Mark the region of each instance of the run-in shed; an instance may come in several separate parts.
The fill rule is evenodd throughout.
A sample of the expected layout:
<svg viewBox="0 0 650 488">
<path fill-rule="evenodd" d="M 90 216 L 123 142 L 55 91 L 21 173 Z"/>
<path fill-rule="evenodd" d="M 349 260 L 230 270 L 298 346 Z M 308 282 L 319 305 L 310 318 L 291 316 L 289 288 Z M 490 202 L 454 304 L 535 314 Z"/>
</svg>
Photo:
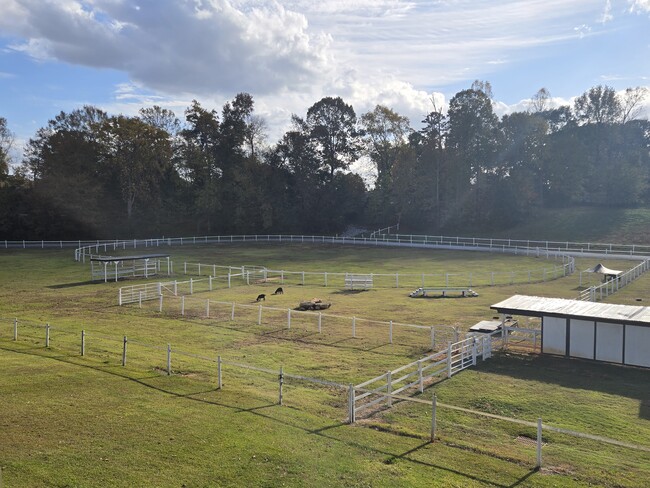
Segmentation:
<svg viewBox="0 0 650 488">
<path fill-rule="evenodd" d="M 542 321 L 542 353 L 589 359 L 645 367 L 650 367 L 650 307 L 588 302 L 568 299 L 515 295 L 490 307 L 502 314 L 540 317 Z"/>
</svg>

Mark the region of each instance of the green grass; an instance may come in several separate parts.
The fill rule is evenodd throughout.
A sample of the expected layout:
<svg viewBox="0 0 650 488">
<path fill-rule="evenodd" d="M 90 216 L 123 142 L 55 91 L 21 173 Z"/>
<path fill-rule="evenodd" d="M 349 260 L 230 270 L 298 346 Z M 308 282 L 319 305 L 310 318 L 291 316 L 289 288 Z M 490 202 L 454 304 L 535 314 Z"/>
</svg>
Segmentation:
<svg viewBox="0 0 650 488">
<path fill-rule="evenodd" d="M 358 322 L 356 339 L 350 338 L 348 321 L 324 320 L 324 334 L 317 335 L 314 317 L 295 318 L 291 330 L 286 330 L 286 315 L 257 327 L 255 309 L 229 320 L 229 311 L 213 306 L 212 320 L 201 317 L 206 299 L 250 305 L 259 292 L 272 292 L 277 284 L 258 284 L 198 294 L 187 302 L 188 316 L 181 318 L 176 304 L 166 301 L 164 314 L 157 313 L 155 303 L 117 308 L 117 288 L 128 283 L 88 284 L 89 267 L 73 262 L 70 251 L 8 251 L 0 254 L 0 317 L 20 317 L 19 342 L 11 341 L 11 320 L 0 320 L 0 411 L 0 461 L 4 486 L 594 486 L 642 486 L 650 475 L 650 454 L 545 432 L 544 470 L 533 472 L 534 450 L 524 439 L 535 435 L 529 428 L 440 409 L 438 443 L 427 444 L 430 407 L 401 403 L 353 426 L 346 425 L 346 391 L 286 380 L 283 407 L 277 405 L 277 376 L 255 374 L 225 366 L 223 390 L 216 390 L 216 364 L 177 351 L 249 364 L 344 383 L 363 381 L 424 355 L 429 336 L 396 332 L 394 345 L 387 344 L 386 329 Z M 554 358 L 508 354 L 492 359 L 435 386 L 439 401 L 531 421 L 541 416 L 545 423 L 650 446 L 650 373 L 645 370 Z M 175 262 L 190 261 L 228 265 L 257 264 L 297 271 L 476 272 L 550 266 L 547 260 L 477 253 L 299 246 L 226 246 L 170 249 Z M 578 274 L 550 282 L 478 288 L 479 298 L 408 299 L 409 289 L 380 288 L 350 295 L 337 287 L 286 285 L 284 295 L 269 297 L 265 305 L 287 310 L 301 301 L 316 296 L 334 304 L 327 314 L 466 328 L 493 315 L 488 306 L 516 293 L 575 298 L 579 290 Z M 650 278 L 644 277 L 613 296 L 633 303 L 650 292 Z M 173 376 L 165 375 L 165 344 L 173 345 Z M 128 366 L 120 367 L 122 335 L 129 336 Z M 87 356 L 79 357 L 80 329 L 87 331 Z M 51 349 L 44 348 L 44 322 L 52 324 Z M 606 266 L 630 268 L 630 261 L 604 262 Z M 595 260 L 578 260 L 577 269 L 587 269 Z"/>
</svg>

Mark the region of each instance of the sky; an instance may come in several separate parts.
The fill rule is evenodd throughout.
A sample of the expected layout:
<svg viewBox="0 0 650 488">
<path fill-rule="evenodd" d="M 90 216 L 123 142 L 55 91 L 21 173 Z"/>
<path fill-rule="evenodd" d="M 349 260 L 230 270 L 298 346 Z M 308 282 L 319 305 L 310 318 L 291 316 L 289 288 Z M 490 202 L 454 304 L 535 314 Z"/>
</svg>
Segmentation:
<svg viewBox="0 0 650 488">
<path fill-rule="evenodd" d="M 555 106 L 572 103 L 573 98 L 600 84 L 617 89 L 650 85 L 650 0 L 188 0 L 0 0 L 0 113 L 16 136 L 15 164 L 20 158 L 20 147 L 53 117 L 90 103 L 112 114 L 136 115 L 139 109 L 156 104 L 173 110 L 180 119 L 193 98 L 218 111 L 240 91 L 253 95 L 256 113 L 266 119 L 271 144 L 289 127 L 291 114 L 304 116 L 309 107 L 325 96 L 340 96 L 361 115 L 381 103 L 408 117 L 415 128 L 435 104 L 444 107 L 454 95 L 478 80 L 491 82 L 497 114 L 526 109 L 528 101 L 542 86 L 550 92 Z M 650 117 L 650 100 L 646 100 L 643 116 Z"/>
</svg>

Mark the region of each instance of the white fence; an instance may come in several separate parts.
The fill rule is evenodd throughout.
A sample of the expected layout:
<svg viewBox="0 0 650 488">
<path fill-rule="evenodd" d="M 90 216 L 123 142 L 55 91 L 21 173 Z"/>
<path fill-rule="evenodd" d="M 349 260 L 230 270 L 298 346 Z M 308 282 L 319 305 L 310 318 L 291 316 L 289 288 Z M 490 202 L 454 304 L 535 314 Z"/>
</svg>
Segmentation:
<svg viewBox="0 0 650 488">
<path fill-rule="evenodd" d="M 158 301 L 156 309 L 159 312 L 174 313 L 184 317 L 196 317 L 226 321 L 243 321 L 253 323 L 259 326 L 274 326 L 289 329 L 299 327 L 317 332 L 319 334 L 332 331 L 354 338 L 372 337 L 377 338 L 384 334 L 386 344 L 406 343 L 434 350 L 441 345 L 458 341 L 461 334 L 458 328 L 446 325 L 423 325 L 403 323 L 394 321 L 384 321 L 309 311 L 253 305 L 194 298 L 187 296 L 175 296 L 172 289 L 153 297 Z M 135 298 L 131 303 L 139 303 L 141 308 L 144 301 L 137 292 Z M 125 292 L 122 299 L 126 297 Z"/>
<path fill-rule="evenodd" d="M 195 293 L 212 291 L 218 288 L 231 287 L 233 278 L 242 277 L 241 273 L 218 276 L 209 276 L 205 278 L 195 279 L 191 278 L 188 280 L 180 281 L 176 280 L 172 281 L 124 286 L 118 290 L 118 303 L 120 306 L 132 303 L 141 303 L 150 300 L 162 300 L 163 295 L 173 296 L 184 295 L 192 295 Z"/>
<path fill-rule="evenodd" d="M 489 334 L 482 337 L 473 336 L 454 343 L 449 342 L 446 349 L 413 362 L 354 386 L 354 396 L 352 397 L 351 418 L 356 419 L 359 413 L 367 410 L 376 405 L 391 407 L 393 402 L 393 396 L 416 388 L 421 394 L 426 386 L 449 377 L 469 367 L 475 366 L 478 358 L 484 360 L 492 356 L 492 343 Z"/>
<path fill-rule="evenodd" d="M 0 317 L 0 341 L 6 341 L 4 325 L 9 323 L 14 332 L 11 341 L 19 341 L 19 330 L 36 330 L 40 340 L 31 333 L 25 332 L 28 341 L 37 345 L 42 343 L 46 349 L 55 349 L 59 355 L 65 348 L 74 347 L 76 356 L 91 357 L 96 354 L 105 365 L 114 356 L 114 362 L 124 367 L 131 363 L 135 351 L 139 366 L 151 370 L 151 361 L 158 365 L 154 368 L 167 375 L 183 374 L 183 363 L 190 360 L 193 365 L 204 364 L 198 370 L 206 373 L 208 380 L 215 383 L 219 391 L 224 388 L 226 375 L 232 375 L 233 380 L 227 381 L 231 388 L 238 388 L 233 382 L 240 374 L 237 370 L 250 371 L 257 377 L 271 378 L 266 387 L 273 388 L 271 394 L 280 406 L 286 403 L 285 383 L 292 379 L 296 385 L 306 385 L 310 388 L 319 388 L 333 399 L 337 405 L 346 405 L 348 423 L 356 423 L 358 413 L 378 404 L 392 405 L 397 402 L 412 402 L 431 406 L 430 441 L 435 442 L 437 434 L 437 409 L 445 409 L 477 416 L 488 421 L 493 420 L 504 421 L 536 429 L 535 467 L 542 467 L 542 430 L 549 431 L 642 452 L 650 452 L 650 447 L 587 433 L 579 432 L 542 423 L 541 419 L 532 422 L 438 402 L 435 393 L 431 402 L 420 397 L 407 396 L 409 388 L 423 393 L 425 387 L 440 378 L 448 377 L 461 370 L 453 364 L 464 364 L 468 367 L 476 363 L 479 357 L 485 359 L 491 356 L 491 347 L 488 334 L 481 340 L 469 338 L 449 346 L 447 350 L 426 357 L 356 386 L 287 372 L 281 365 L 274 369 L 264 368 L 227 359 L 219 355 L 206 355 L 185 351 L 170 344 L 153 344 L 130 338 L 68 330 L 40 323 Z M 138 350 L 159 351 L 147 354 L 144 364 L 138 354 Z M 300 396 L 299 390 L 293 389 L 292 395 Z M 252 384 L 247 376 L 246 385 Z"/>
<path fill-rule="evenodd" d="M 580 292 L 579 296 L 579 300 L 596 302 L 616 292 L 621 288 L 629 284 L 638 278 L 650 269 L 650 261 L 644 260 L 643 262 L 614 278 L 596 286 L 591 286 Z"/>
</svg>

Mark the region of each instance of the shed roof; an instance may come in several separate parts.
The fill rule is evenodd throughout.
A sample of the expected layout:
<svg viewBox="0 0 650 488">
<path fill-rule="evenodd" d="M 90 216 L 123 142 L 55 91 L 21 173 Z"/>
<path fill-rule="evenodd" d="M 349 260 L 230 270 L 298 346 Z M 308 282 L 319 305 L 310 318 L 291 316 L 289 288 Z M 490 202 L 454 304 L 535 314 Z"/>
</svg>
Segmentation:
<svg viewBox="0 0 650 488">
<path fill-rule="evenodd" d="M 515 295 L 509 298 L 491 306 L 491 308 L 503 313 L 533 316 L 561 316 L 582 319 L 589 319 L 608 322 L 627 323 L 650 326 L 650 307 L 617 304 L 599 303 L 576 300 L 519 295 Z"/>
</svg>

